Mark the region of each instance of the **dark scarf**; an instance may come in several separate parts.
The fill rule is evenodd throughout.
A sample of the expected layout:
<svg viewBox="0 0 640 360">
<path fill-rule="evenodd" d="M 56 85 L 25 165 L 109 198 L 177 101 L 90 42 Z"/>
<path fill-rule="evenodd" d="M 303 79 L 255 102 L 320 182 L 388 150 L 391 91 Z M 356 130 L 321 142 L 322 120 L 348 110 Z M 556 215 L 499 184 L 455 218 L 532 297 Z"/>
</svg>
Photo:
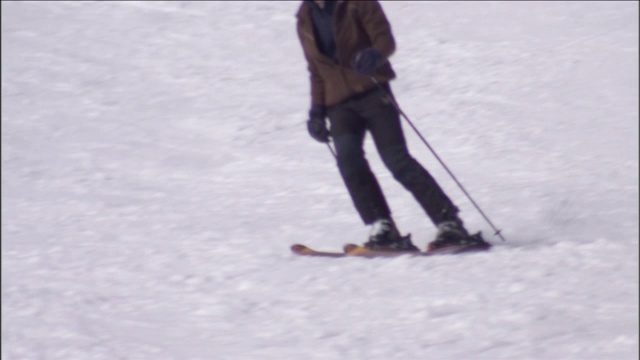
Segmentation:
<svg viewBox="0 0 640 360">
<path fill-rule="evenodd" d="M 311 17 L 313 24 L 315 39 L 319 51 L 336 62 L 338 61 L 337 57 L 336 44 L 333 31 L 334 13 L 336 2 L 329 0 L 325 0 L 323 9 L 312 0 L 305 0 L 311 3 Z"/>
</svg>

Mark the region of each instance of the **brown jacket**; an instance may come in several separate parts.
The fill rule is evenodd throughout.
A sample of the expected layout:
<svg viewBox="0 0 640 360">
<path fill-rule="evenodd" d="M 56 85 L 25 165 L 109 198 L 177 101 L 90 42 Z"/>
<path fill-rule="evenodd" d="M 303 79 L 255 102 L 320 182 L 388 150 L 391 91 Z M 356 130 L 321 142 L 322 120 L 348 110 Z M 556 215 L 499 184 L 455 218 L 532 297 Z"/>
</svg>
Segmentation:
<svg viewBox="0 0 640 360">
<path fill-rule="evenodd" d="M 297 30 L 308 65 L 310 76 L 312 105 L 332 106 L 353 96 L 371 89 L 376 86 L 369 76 L 361 75 L 351 68 L 351 62 L 357 53 L 369 47 L 373 47 L 381 53 L 386 62 L 375 70 L 374 77 L 381 83 L 388 82 L 396 76 L 388 60 L 395 50 L 395 41 L 391 31 L 390 25 L 378 1 L 355 1 L 337 0 L 334 17 L 334 32 L 338 58 L 337 64 L 318 50 L 314 34 L 313 24 L 310 13 L 312 4 L 305 1 L 301 6 L 297 14 Z"/>
</svg>

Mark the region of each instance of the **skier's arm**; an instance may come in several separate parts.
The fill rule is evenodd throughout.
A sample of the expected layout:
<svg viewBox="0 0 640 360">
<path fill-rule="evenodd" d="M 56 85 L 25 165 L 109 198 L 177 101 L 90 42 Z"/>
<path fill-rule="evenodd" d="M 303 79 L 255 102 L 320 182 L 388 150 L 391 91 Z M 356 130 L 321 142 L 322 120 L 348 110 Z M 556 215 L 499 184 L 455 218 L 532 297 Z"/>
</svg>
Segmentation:
<svg viewBox="0 0 640 360">
<path fill-rule="evenodd" d="M 313 61 L 309 55 L 304 45 L 306 41 L 302 38 L 306 35 L 299 31 L 298 33 L 303 50 L 305 58 L 307 62 L 307 68 L 310 76 L 311 94 L 311 100 L 312 106 L 324 106 L 325 102 L 324 85 L 323 81 Z"/>
<path fill-rule="evenodd" d="M 310 74 L 311 94 L 312 106 L 324 106 L 325 102 L 324 84 L 322 79 L 318 73 L 317 69 L 314 63 L 307 57 L 308 66 L 308 70 Z M 306 53 L 305 51 L 305 56 L 307 56 Z"/>
<path fill-rule="evenodd" d="M 387 19 L 380 4 L 376 1 L 359 1 L 355 3 L 358 8 L 359 16 L 361 17 L 362 23 L 372 43 L 372 47 L 378 51 L 383 57 L 385 62 L 394 52 L 396 47 L 390 24 Z"/>
</svg>

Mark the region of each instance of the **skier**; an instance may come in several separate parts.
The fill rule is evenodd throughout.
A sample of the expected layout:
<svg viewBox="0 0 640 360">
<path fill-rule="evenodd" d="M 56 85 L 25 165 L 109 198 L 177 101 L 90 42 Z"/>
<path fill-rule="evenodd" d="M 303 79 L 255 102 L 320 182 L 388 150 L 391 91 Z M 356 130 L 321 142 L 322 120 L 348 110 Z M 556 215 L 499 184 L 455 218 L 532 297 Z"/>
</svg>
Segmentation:
<svg viewBox="0 0 640 360">
<path fill-rule="evenodd" d="M 307 62 L 311 85 L 311 107 L 307 124 L 309 135 L 319 142 L 328 143 L 331 137 L 335 146 L 338 168 L 358 213 L 366 225 L 372 225 L 370 235 L 365 247 L 375 250 L 419 251 L 408 236 L 401 236 L 378 182 L 370 168 L 363 151 L 363 143 L 366 131 L 370 133 L 383 162 L 393 175 L 415 198 L 438 229 L 436 239 L 428 245 L 428 250 L 460 245 L 483 246 L 484 240 L 469 234 L 458 215 L 458 209 L 428 172 L 409 153 L 401 126 L 399 114 L 391 99 L 392 94 L 389 82 L 396 76 L 388 60 L 395 50 L 395 41 L 388 21 L 378 1 L 334 1 L 304 0 L 297 13 L 297 31 Z M 328 116 L 330 125 L 329 129 L 325 120 Z"/>
</svg>

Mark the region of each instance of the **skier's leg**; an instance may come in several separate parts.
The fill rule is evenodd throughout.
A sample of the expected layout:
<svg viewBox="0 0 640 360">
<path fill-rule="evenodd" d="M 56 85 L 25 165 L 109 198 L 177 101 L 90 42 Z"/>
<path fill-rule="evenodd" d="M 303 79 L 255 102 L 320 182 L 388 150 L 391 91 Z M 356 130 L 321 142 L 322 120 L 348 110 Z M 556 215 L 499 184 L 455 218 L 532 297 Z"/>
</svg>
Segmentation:
<svg viewBox="0 0 640 360">
<path fill-rule="evenodd" d="M 364 153 L 363 144 L 366 127 L 364 120 L 356 113 L 346 105 L 339 105 L 329 109 L 329 116 L 331 124 L 331 135 L 333 139 L 337 155 L 337 162 L 340 173 L 351 197 L 355 207 L 365 224 L 371 224 L 378 219 L 390 218 L 390 211 L 378 182 L 371 170 Z"/>
<path fill-rule="evenodd" d="M 377 148 L 384 163 L 392 173 L 395 179 L 401 183 L 413 195 L 435 225 L 451 220 L 457 221 L 457 208 L 426 169 L 410 155 L 402 129 L 398 112 L 388 99 L 384 93 L 380 91 L 373 94 L 365 99 L 360 105 L 363 109 L 367 109 L 366 115 L 367 125 L 372 135 Z"/>
</svg>

